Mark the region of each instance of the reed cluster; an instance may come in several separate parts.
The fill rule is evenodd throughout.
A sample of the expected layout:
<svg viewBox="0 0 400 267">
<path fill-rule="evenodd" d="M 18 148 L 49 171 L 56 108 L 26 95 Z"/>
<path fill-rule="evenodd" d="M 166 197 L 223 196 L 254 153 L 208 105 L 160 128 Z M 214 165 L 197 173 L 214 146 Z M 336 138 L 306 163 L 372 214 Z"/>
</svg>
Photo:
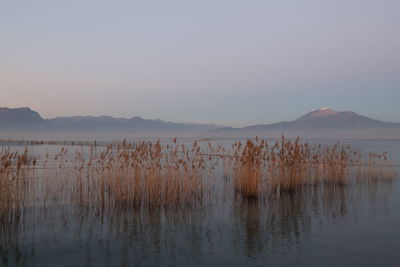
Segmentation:
<svg viewBox="0 0 400 267">
<path fill-rule="evenodd" d="M 243 198 L 257 198 L 309 191 L 316 187 L 326 187 L 345 186 L 353 182 L 367 182 L 392 181 L 396 174 L 392 168 L 388 168 L 387 155 L 369 153 L 368 160 L 363 161 L 361 153 L 338 143 L 328 146 L 312 145 L 299 139 L 293 140 L 282 138 L 272 143 L 258 138 L 250 139 L 245 142 L 235 142 L 230 150 L 226 145 L 199 144 L 196 140 L 192 144 L 186 145 L 177 143 L 176 139 L 167 143 L 145 141 L 133 143 L 125 141 L 110 144 L 99 151 L 93 144 L 72 154 L 68 148 L 62 148 L 54 157 L 47 155 L 40 161 L 29 155 L 27 148 L 22 154 L 5 149 L 0 154 L 0 222 L 19 220 L 21 210 L 28 198 L 34 202 L 42 201 L 43 207 L 57 203 L 69 203 L 73 206 L 94 210 L 100 213 L 118 210 L 145 210 L 190 208 L 203 205 L 206 199 L 214 204 L 216 199 L 224 199 L 234 194 Z M 36 168 L 37 162 L 43 163 L 40 173 L 41 178 L 30 184 L 28 171 Z M 219 182 L 213 173 L 213 169 L 222 170 L 224 179 Z"/>
<path fill-rule="evenodd" d="M 282 136 L 282 138 L 271 145 L 266 141 L 257 138 L 248 140 L 244 146 L 241 142 L 236 142 L 233 146 L 233 158 L 234 164 L 233 172 L 235 192 L 239 193 L 242 197 L 251 198 L 256 198 L 271 193 L 293 193 L 301 191 L 306 187 L 321 186 L 331 186 L 346 185 L 353 181 L 355 177 L 362 179 L 382 179 L 391 180 L 395 177 L 395 173 L 387 168 L 388 163 L 386 153 L 380 154 L 370 154 L 367 162 L 363 160 L 360 152 L 354 150 L 349 146 L 342 146 L 338 143 L 330 146 L 323 147 L 320 145 L 312 146 L 306 142 L 302 143 L 298 137 L 296 140 L 289 140 Z"/>
<path fill-rule="evenodd" d="M 217 213 L 231 212 L 237 221 L 234 232 L 242 236 L 232 240 L 241 240 L 246 233 L 246 247 L 250 253 L 261 244 L 267 244 L 277 238 L 297 236 L 302 228 L 307 229 L 311 227 L 311 212 L 323 213 L 334 218 L 346 215 L 354 198 L 355 189 L 366 190 L 375 200 L 380 192 L 386 197 L 391 187 L 396 174 L 394 166 L 389 164 L 387 153 L 370 153 L 365 155 L 348 146 L 336 144 L 326 146 L 310 144 L 299 139 L 290 140 L 283 137 L 273 142 L 255 138 L 243 142 L 212 144 L 210 140 L 201 140 L 183 145 L 175 139 L 167 143 L 146 141 L 133 143 L 125 141 L 110 144 L 83 142 L 12 141 L 4 143 L 0 151 L 0 256 L 4 264 L 11 257 L 22 258 L 19 244 L 31 242 L 45 231 L 64 232 L 78 230 L 80 241 L 83 235 L 90 241 L 95 234 L 101 234 L 102 241 L 105 236 L 124 235 L 129 242 L 154 242 L 157 246 L 170 240 L 169 235 L 174 235 L 180 228 L 185 229 L 191 224 L 191 240 L 197 241 L 203 226 L 209 224 L 209 218 L 219 218 Z M 11 145 L 65 145 L 59 151 L 46 147 L 51 151 L 34 157 L 27 148 L 18 153 L 4 147 Z M 271 237 L 264 234 L 271 232 Z M 15 247 L 15 255 L 11 252 Z M 268 237 L 263 240 L 260 236 Z"/>
<path fill-rule="evenodd" d="M 2 151 L 0 154 L 0 227 L 0 231 L 3 232 L 3 227 L 9 225 L 17 224 L 22 217 L 28 190 L 28 171 L 33 169 L 36 164 L 36 158 L 29 155 L 27 147 L 23 153 L 13 152 L 7 149 Z"/>
<path fill-rule="evenodd" d="M 204 190 L 203 173 L 205 166 L 205 161 L 200 154 L 200 148 L 195 141 L 189 149 L 184 145 L 179 145 L 175 142 L 167 145 L 161 145 L 159 141 L 155 142 L 142 142 L 131 144 L 124 142 L 118 144 L 110 145 L 101 152 L 87 159 L 80 153 L 76 154 L 75 177 L 76 177 L 74 190 L 77 203 L 82 206 L 94 208 L 101 212 L 109 210 L 139 209 L 143 208 L 150 209 L 187 207 L 201 203 Z"/>
</svg>

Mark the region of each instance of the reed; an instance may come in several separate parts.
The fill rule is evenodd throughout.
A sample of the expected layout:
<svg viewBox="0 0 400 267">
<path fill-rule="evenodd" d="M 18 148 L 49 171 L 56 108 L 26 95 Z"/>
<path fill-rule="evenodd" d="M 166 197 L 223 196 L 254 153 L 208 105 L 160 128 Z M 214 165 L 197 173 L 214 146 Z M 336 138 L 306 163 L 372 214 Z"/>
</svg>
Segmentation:
<svg viewBox="0 0 400 267">
<path fill-rule="evenodd" d="M 240 151 L 242 146 L 239 142 L 234 145 L 236 149 L 234 155 L 234 182 L 235 192 L 247 198 L 256 198 L 260 193 L 262 182 L 262 165 L 264 158 L 264 142 L 258 144 L 248 139 L 242 151 Z"/>
<path fill-rule="evenodd" d="M 363 161 L 360 152 L 354 150 L 349 146 L 342 146 L 338 143 L 331 146 L 324 147 L 320 145 L 312 146 L 306 142 L 302 143 L 298 137 L 295 141 L 283 137 L 271 145 L 266 141 L 257 138 L 247 140 L 244 146 L 238 141 L 233 147 L 233 156 L 234 166 L 233 171 L 235 192 L 246 198 L 255 198 L 273 193 L 283 194 L 299 192 L 309 187 L 322 186 L 345 186 L 355 181 L 355 177 L 365 180 L 381 180 L 392 181 L 396 174 L 388 165 L 387 154 L 370 154 L 367 162 Z"/>
<path fill-rule="evenodd" d="M 354 190 L 359 187 L 376 197 L 381 190 L 391 190 L 391 183 L 396 176 L 395 168 L 390 165 L 387 153 L 370 153 L 366 157 L 351 147 L 337 143 L 329 146 L 312 145 L 299 139 L 292 140 L 283 138 L 272 142 L 256 138 L 234 143 L 230 149 L 228 144 L 213 145 L 209 140 L 195 141 L 191 144 L 179 144 L 176 139 L 167 143 L 146 141 L 130 143 L 125 140 L 110 144 L 53 142 L 46 145 L 65 145 L 59 151 L 35 157 L 30 154 L 27 148 L 19 153 L 3 147 L 0 151 L 0 255 L 3 259 L 9 256 L 8 251 L 19 244 L 26 244 L 28 238 L 34 239 L 39 232 L 48 231 L 61 232 L 76 228 L 80 234 L 91 236 L 98 231 L 103 234 L 120 234 L 130 238 L 137 238 L 139 233 L 154 234 L 156 242 L 164 242 L 164 235 L 171 229 L 178 229 L 195 223 L 199 225 L 208 224 L 204 219 L 212 218 L 219 212 L 233 212 L 238 221 L 237 225 L 247 231 L 249 248 L 259 244 L 260 232 L 264 237 L 263 226 L 266 222 L 272 233 L 281 239 L 283 234 L 298 235 L 300 227 L 311 227 L 309 211 L 323 212 L 332 217 L 343 216 L 348 212 L 346 204 L 354 198 Z M 28 143 L 11 143 L 21 145 L 41 145 L 42 141 Z M 143 237 L 143 241 L 153 239 Z"/>
<path fill-rule="evenodd" d="M 70 153 L 68 147 L 64 147 L 54 156 L 47 155 L 41 161 L 41 179 L 32 182 L 30 170 L 36 170 L 38 159 L 30 156 L 27 149 L 22 153 L 12 152 L 6 149 L 0 153 L 0 222 L 11 223 L 18 221 L 28 199 L 40 199 L 43 207 L 54 205 L 60 203 L 78 206 L 84 211 L 92 210 L 101 215 L 117 211 L 138 210 L 136 211 L 157 210 L 190 209 L 203 206 L 205 202 L 214 203 L 218 189 L 228 196 L 231 192 L 238 197 L 246 199 L 256 199 L 304 192 L 309 192 L 316 187 L 328 188 L 346 186 L 353 183 L 392 181 L 396 175 L 393 169 L 388 167 L 387 153 L 377 154 L 370 153 L 367 160 L 363 161 L 361 153 L 338 143 L 328 146 L 312 145 L 299 139 L 291 140 L 283 137 L 273 142 L 256 138 L 234 143 L 231 150 L 221 145 L 214 146 L 210 143 L 201 145 L 196 141 L 189 145 L 179 144 L 175 139 L 168 143 L 146 141 L 130 143 L 125 140 L 106 145 L 99 151 L 93 143 L 88 149 Z M 221 167 L 224 179 L 222 186 L 212 171 Z M 218 167 L 218 162 L 222 162 L 223 166 Z M 31 190 L 35 185 L 38 191 Z"/>
<path fill-rule="evenodd" d="M 177 208 L 188 207 L 201 203 L 204 189 L 202 176 L 205 161 L 199 153 L 199 147 L 196 142 L 192 145 L 190 149 L 183 145 L 179 145 L 175 143 L 164 146 L 158 142 L 142 142 L 135 144 L 129 144 L 125 142 L 114 145 L 110 145 L 104 150 L 86 161 L 79 153 L 76 158 L 75 176 L 75 198 L 80 205 L 94 208 L 101 212 L 108 210 L 141 209 Z"/>
<path fill-rule="evenodd" d="M 36 163 L 36 158 L 29 155 L 27 147 L 23 153 L 12 152 L 8 149 L 4 150 L 0 153 L 0 236 L 4 239 L 8 232 L 9 226 L 18 225 L 22 218 L 25 206 L 25 202 L 28 192 L 28 184 L 27 179 L 29 170 L 35 167 Z"/>
</svg>

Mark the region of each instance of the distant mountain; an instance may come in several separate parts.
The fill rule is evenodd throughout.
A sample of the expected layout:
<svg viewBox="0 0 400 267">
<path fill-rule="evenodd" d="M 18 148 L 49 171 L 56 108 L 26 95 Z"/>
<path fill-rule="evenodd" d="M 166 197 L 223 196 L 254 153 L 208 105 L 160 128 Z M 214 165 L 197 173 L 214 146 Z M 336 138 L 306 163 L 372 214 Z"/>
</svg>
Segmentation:
<svg viewBox="0 0 400 267">
<path fill-rule="evenodd" d="M 324 108 L 312 111 L 292 121 L 287 121 L 271 124 L 254 125 L 242 128 L 224 127 L 211 124 L 180 123 L 168 122 L 157 119 L 153 120 L 139 117 L 125 118 L 116 118 L 108 116 L 101 116 L 97 117 L 89 116 L 61 117 L 50 119 L 44 119 L 36 112 L 28 108 L 0 108 L 0 136 L 22 136 L 34 134 L 38 136 L 86 136 L 90 137 L 105 136 L 127 137 L 132 136 L 150 136 L 154 137 L 173 136 L 195 136 L 218 137 L 249 137 L 257 135 L 264 137 L 277 137 L 283 134 L 288 137 L 333 138 L 400 138 L 400 123 L 386 122 L 366 117 L 351 111 L 338 112 L 328 108 Z"/>
<path fill-rule="evenodd" d="M 275 137 L 283 134 L 290 137 L 299 136 L 307 137 L 346 138 L 400 138 L 400 123 L 386 122 L 366 117 L 351 111 L 346 111 L 340 112 L 327 108 L 323 108 L 309 112 L 293 121 L 291 121 L 269 124 L 254 125 L 242 128 L 233 128 L 227 127 L 213 130 L 220 135 L 239 136 L 248 136 L 255 135 Z"/>
<path fill-rule="evenodd" d="M 81 116 L 77 117 L 60 117 L 46 120 L 50 127 L 59 131 L 76 132 L 87 132 L 100 131 L 104 133 L 109 133 L 116 132 L 129 134 L 130 133 L 150 133 L 154 134 L 161 133 L 188 133 L 198 131 L 207 131 L 213 129 L 219 128 L 220 126 L 205 124 L 177 123 L 164 121 L 157 119 L 153 120 L 149 119 L 145 119 L 136 116 L 129 119 L 125 118 L 116 118 L 108 116 L 93 117 L 91 116 Z"/>
<path fill-rule="evenodd" d="M 28 130 L 33 128 L 39 128 L 43 129 L 47 123 L 43 119 L 37 112 L 33 111 L 29 108 L 25 107 L 21 108 L 0 108 L 0 130 Z"/>
<path fill-rule="evenodd" d="M 0 134 L 5 135 L 16 134 L 20 135 L 24 133 L 68 135 L 81 135 L 81 134 L 97 136 L 104 135 L 133 136 L 138 135 L 160 136 L 169 135 L 190 135 L 203 133 L 213 129 L 220 128 L 220 126 L 209 124 L 177 123 L 158 120 L 144 119 L 140 117 L 124 118 L 116 118 L 108 116 L 98 116 L 100 117 L 88 116 L 60 117 L 49 119 L 44 119 L 36 112 L 28 108 L 0 108 Z"/>
</svg>

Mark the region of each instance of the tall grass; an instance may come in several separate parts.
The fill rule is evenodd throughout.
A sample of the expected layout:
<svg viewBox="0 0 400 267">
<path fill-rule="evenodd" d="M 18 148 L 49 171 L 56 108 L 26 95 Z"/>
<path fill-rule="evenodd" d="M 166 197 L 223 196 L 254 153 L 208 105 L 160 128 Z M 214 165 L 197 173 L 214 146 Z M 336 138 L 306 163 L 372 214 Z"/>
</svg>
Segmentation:
<svg viewBox="0 0 400 267">
<path fill-rule="evenodd" d="M 266 236 L 265 227 L 280 239 L 286 235 L 298 235 L 301 228 L 309 228 L 312 212 L 323 212 L 332 217 L 345 216 L 355 188 L 365 189 L 376 198 L 380 192 L 382 183 L 390 189 L 391 183 L 396 176 L 395 169 L 390 166 L 387 153 L 370 153 L 365 156 L 352 148 L 338 143 L 328 146 L 312 145 L 299 139 L 291 140 L 283 138 L 272 142 L 256 138 L 234 143 L 230 149 L 227 144 L 213 145 L 206 140 L 184 145 L 178 143 L 176 139 L 164 144 L 159 141 L 130 143 L 126 141 L 116 142 L 108 145 L 93 143 L 71 143 L 53 142 L 46 145 L 65 145 L 59 151 L 35 157 L 26 149 L 22 152 L 13 152 L 8 149 L 0 149 L 0 255 L 4 260 L 11 256 L 20 257 L 19 244 L 23 238 L 33 240 L 42 231 L 64 231 L 77 230 L 80 235 L 91 236 L 99 231 L 103 238 L 103 234 L 123 234 L 128 238 L 137 238 L 139 233 L 153 237 L 157 247 L 164 242 L 163 231 L 167 232 L 194 223 L 198 225 L 209 224 L 201 220 L 232 212 L 246 236 L 246 247 L 249 253 L 272 238 L 261 239 Z M 29 145 L 41 145 L 41 141 L 30 141 Z M 142 241 L 151 243 L 151 238 L 143 238 Z M 242 231 L 234 231 L 242 236 Z M 198 240 L 198 234 L 192 240 Z"/>
<path fill-rule="evenodd" d="M 30 170 L 36 166 L 36 158 L 29 155 L 27 148 L 26 147 L 24 153 L 12 152 L 8 149 L 4 150 L 0 153 L 0 238 L 5 239 L 13 237 L 8 235 L 10 227 L 17 226 L 22 219 L 24 212 L 27 196 L 28 198 L 28 174 Z"/>
<path fill-rule="evenodd" d="M 233 171 L 235 191 L 245 198 L 255 198 L 273 193 L 283 194 L 299 192 L 305 188 L 317 186 L 344 186 L 355 181 L 355 177 L 367 181 L 373 179 L 391 181 L 395 176 L 394 170 L 388 167 L 387 154 L 370 154 L 367 161 L 363 161 L 360 152 L 354 150 L 349 146 L 342 146 L 338 143 L 330 146 L 322 147 L 321 145 L 313 146 L 306 142 L 302 143 L 299 138 L 295 140 L 288 140 L 283 137 L 270 145 L 267 141 L 256 138 L 247 140 L 244 146 L 239 141 L 233 145 L 233 156 L 234 166 Z"/>
<path fill-rule="evenodd" d="M 108 209 L 139 209 L 144 208 L 149 209 L 189 207 L 201 203 L 204 191 L 203 174 L 205 167 L 205 161 L 199 153 L 200 149 L 196 142 L 190 148 L 174 143 L 164 146 L 158 142 L 141 142 L 133 145 L 126 142 L 109 146 L 97 155 L 92 156 L 87 160 L 81 154 L 77 154 L 77 159 L 80 163 L 75 167 L 76 180 L 74 192 L 79 205 L 95 208 L 102 212 Z"/>
<path fill-rule="evenodd" d="M 316 187 L 327 187 L 346 186 L 354 182 L 360 183 L 369 182 L 392 181 L 396 174 L 388 165 L 387 154 L 370 154 L 364 162 L 361 153 L 338 143 L 328 146 L 312 145 L 299 139 L 291 140 L 283 137 L 273 143 L 257 138 L 234 143 L 231 150 L 226 147 L 200 144 L 196 141 L 189 145 L 178 144 L 175 138 L 172 142 L 162 144 L 160 141 L 131 143 L 124 141 L 111 144 L 98 150 L 95 143 L 90 145 L 90 154 L 79 150 L 73 154 L 66 148 L 62 148 L 60 152 L 53 156 L 46 155 L 41 161 L 41 182 L 37 191 L 30 191 L 32 176 L 29 170 L 37 169 L 37 159 L 29 155 L 27 148 L 22 154 L 3 149 L 0 155 L 0 221 L 8 224 L 18 221 L 28 199 L 41 199 L 43 206 L 59 203 L 67 203 L 71 206 L 79 206 L 83 211 L 94 210 L 99 214 L 109 212 L 130 210 L 186 209 L 202 206 L 206 200 L 212 204 L 218 190 L 229 196 L 230 189 L 237 196 L 248 199 L 254 199 L 298 193 L 311 190 Z M 223 187 L 213 173 L 213 169 L 222 167 L 223 171 Z M 223 167 L 217 166 L 219 161 L 223 163 Z"/>
</svg>

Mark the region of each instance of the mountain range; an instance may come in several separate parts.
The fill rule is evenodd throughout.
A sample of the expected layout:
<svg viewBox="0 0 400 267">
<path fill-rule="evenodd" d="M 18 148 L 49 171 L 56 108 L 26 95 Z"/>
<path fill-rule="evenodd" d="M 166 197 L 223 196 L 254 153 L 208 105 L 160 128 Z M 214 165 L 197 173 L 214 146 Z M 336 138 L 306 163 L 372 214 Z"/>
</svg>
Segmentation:
<svg viewBox="0 0 400 267">
<path fill-rule="evenodd" d="M 337 111 L 327 108 L 323 108 L 312 111 L 292 121 L 286 121 L 277 123 L 254 125 L 241 128 L 225 127 L 211 124 L 178 123 L 159 120 L 144 119 L 140 117 L 124 118 L 116 118 L 108 116 L 101 116 L 97 117 L 89 116 L 60 117 L 49 119 L 43 119 L 39 113 L 28 108 L 0 108 L 0 136 L 25 135 L 33 134 L 40 135 L 54 135 L 65 136 L 69 135 L 106 136 L 150 136 L 154 137 L 173 136 L 195 136 L 218 137 L 247 137 L 251 136 L 276 137 L 283 134 L 289 137 L 300 136 L 314 138 L 400 138 L 400 123 L 386 122 L 360 115 L 351 111 Z"/>
<path fill-rule="evenodd" d="M 321 108 L 310 112 L 292 121 L 287 121 L 270 124 L 264 124 L 248 126 L 243 128 L 238 128 L 226 127 L 212 130 L 225 135 L 241 135 L 250 136 L 254 135 L 265 136 L 275 136 L 283 135 L 291 137 L 299 136 L 315 138 L 325 137 L 326 138 L 400 138 L 400 123 L 386 122 L 360 115 L 352 111 L 337 111 L 327 108 Z"/>
<path fill-rule="evenodd" d="M 181 123 L 168 122 L 157 119 L 145 119 L 136 116 L 131 118 L 116 118 L 109 116 L 83 116 L 59 117 L 48 119 L 44 119 L 36 112 L 27 107 L 21 108 L 0 108 L 0 136 L 9 136 L 15 134 L 19 136 L 33 134 L 38 135 L 42 134 L 63 136 L 70 135 L 101 136 L 103 135 L 108 136 L 112 135 L 125 136 L 155 136 L 192 135 L 196 133 L 204 132 L 219 128 L 220 126 L 209 124 Z"/>
</svg>

